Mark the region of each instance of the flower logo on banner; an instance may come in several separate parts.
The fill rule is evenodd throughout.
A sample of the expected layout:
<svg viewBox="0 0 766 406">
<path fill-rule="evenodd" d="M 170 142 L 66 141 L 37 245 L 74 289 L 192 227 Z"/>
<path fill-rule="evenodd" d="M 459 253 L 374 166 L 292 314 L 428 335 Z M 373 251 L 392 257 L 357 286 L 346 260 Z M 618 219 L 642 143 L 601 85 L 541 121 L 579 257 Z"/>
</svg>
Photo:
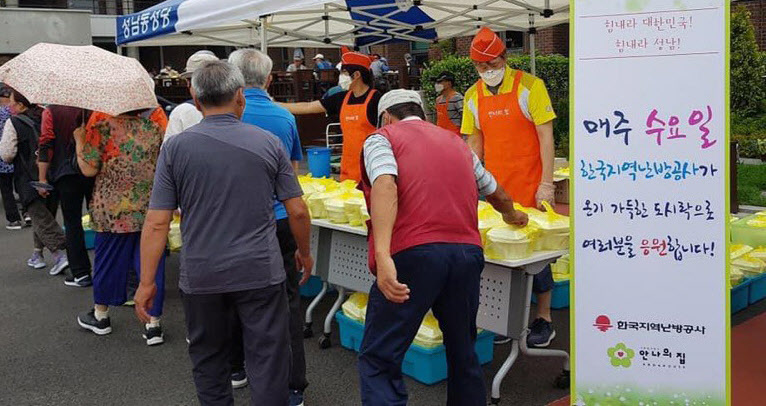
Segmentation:
<svg viewBox="0 0 766 406">
<path fill-rule="evenodd" d="M 608 349 L 607 353 L 611 360 L 611 364 L 615 367 L 620 367 L 629 368 L 631 365 L 635 354 L 634 350 L 630 349 L 623 343 L 619 343 L 614 347 Z"/>
</svg>

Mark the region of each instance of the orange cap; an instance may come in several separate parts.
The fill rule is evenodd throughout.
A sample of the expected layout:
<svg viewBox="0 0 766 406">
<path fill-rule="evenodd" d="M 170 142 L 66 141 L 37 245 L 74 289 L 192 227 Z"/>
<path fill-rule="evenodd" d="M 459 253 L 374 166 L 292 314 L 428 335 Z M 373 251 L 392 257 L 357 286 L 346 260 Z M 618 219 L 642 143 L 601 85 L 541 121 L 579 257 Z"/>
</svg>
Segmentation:
<svg viewBox="0 0 766 406">
<path fill-rule="evenodd" d="M 470 56 L 472 60 L 479 62 L 488 62 L 500 56 L 505 52 L 506 48 L 503 42 L 493 31 L 486 27 L 482 27 L 472 41 L 470 51 Z"/>
<path fill-rule="evenodd" d="M 343 54 L 341 60 L 343 65 L 354 65 L 361 66 L 369 70 L 372 62 L 370 56 L 357 52 L 348 52 Z"/>
</svg>

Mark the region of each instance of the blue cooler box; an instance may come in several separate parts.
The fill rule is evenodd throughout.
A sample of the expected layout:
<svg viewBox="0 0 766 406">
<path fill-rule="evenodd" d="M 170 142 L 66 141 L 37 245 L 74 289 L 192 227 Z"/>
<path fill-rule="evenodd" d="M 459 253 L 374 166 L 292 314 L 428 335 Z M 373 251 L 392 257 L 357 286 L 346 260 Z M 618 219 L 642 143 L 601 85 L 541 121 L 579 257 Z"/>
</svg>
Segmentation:
<svg viewBox="0 0 766 406">
<path fill-rule="evenodd" d="M 402 369 L 404 374 L 426 385 L 433 385 L 447 378 L 446 348 L 442 345 L 428 349 L 415 345 L 411 345 L 404 358 Z M 345 348 L 359 352 L 364 332 L 364 324 L 345 316 L 342 311 L 338 311 L 335 316 L 339 326 L 341 345 Z M 482 331 L 477 337 L 475 348 L 479 361 L 482 365 L 491 362 L 493 358 L 494 341 L 494 333 L 487 331 Z"/>
<path fill-rule="evenodd" d="M 765 298 L 766 298 L 766 274 L 763 274 L 752 278 L 748 278 L 749 286 L 749 296 L 748 303 L 753 304 Z"/>
<path fill-rule="evenodd" d="M 309 279 L 304 285 L 299 287 L 300 296 L 308 298 L 312 298 L 317 296 L 321 290 L 323 285 L 321 278 L 313 274 Z"/>
<path fill-rule="evenodd" d="M 84 240 L 86 249 L 91 250 L 95 248 L 95 239 L 96 233 L 94 230 L 90 229 L 84 229 Z M 66 231 L 66 227 L 62 225 L 62 228 L 64 232 Z"/>
</svg>

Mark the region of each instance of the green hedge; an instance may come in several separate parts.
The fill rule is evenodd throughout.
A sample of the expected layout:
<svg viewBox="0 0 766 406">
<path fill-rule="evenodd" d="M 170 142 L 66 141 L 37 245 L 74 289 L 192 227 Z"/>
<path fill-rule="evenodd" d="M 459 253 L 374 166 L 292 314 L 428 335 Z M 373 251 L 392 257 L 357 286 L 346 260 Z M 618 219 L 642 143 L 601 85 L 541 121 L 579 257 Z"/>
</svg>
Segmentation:
<svg viewBox="0 0 766 406">
<path fill-rule="evenodd" d="M 569 152 L 568 121 L 569 110 L 568 105 L 569 69 L 568 58 L 557 55 L 538 56 L 536 62 L 536 75 L 545 81 L 556 114 L 559 118 L 554 121 L 554 135 L 556 142 L 556 155 L 567 157 Z M 429 106 L 433 107 L 436 95 L 434 88 L 434 80 L 442 72 L 447 71 L 453 74 L 456 80 L 455 87 L 459 92 L 463 93 L 480 78 L 477 73 L 470 58 L 451 55 L 432 63 L 423 71 L 421 82 Z M 526 55 L 515 55 L 508 58 L 509 67 L 529 72 L 530 57 Z"/>
</svg>

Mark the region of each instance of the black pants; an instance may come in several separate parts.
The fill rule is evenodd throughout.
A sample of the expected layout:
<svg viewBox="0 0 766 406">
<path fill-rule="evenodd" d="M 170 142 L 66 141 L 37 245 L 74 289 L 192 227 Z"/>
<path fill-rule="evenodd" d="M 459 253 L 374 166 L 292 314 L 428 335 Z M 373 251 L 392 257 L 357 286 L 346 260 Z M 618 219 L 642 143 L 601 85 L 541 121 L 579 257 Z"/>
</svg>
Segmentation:
<svg viewBox="0 0 766 406">
<path fill-rule="evenodd" d="M 442 331 L 446 353 L 448 372 L 448 406 L 486 406 L 486 395 L 482 370 L 474 349 L 477 334 L 476 319 L 479 303 L 481 273 L 484 265 L 483 251 L 479 246 L 456 244 L 429 244 L 411 248 L 393 255 L 398 281 L 408 286 L 411 291 L 410 299 L 402 304 L 396 304 L 387 300 L 375 283 L 371 288 L 367 309 L 364 336 L 361 346 L 358 364 L 362 402 L 363 406 L 406 406 L 408 398 L 401 370 L 405 353 L 415 337 L 421 323 L 428 310 L 432 309 Z"/>
<path fill-rule="evenodd" d="M 2 197 L 6 220 L 10 223 L 11 222 L 20 221 L 21 219 L 13 191 L 13 173 L 0 173 L 0 194 Z"/>
<path fill-rule="evenodd" d="M 306 368 L 303 331 L 303 322 L 304 318 L 301 306 L 301 300 L 299 290 L 299 283 L 302 275 L 296 271 L 295 254 L 297 246 L 289 226 L 289 222 L 286 218 L 277 222 L 277 235 L 280 245 L 286 276 L 286 288 L 289 306 L 290 344 L 292 355 L 292 363 L 290 367 L 289 389 L 294 390 L 304 391 L 308 384 L 306 377 Z M 242 335 L 240 331 L 234 330 L 231 362 L 233 371 L 241 371 L 244 365 L 244 360 L 242 340 Z"/>
<path fill-rule="evenodd" d="M 68 175 L 58 179 L 53 185 L 58 192 L 64 221 L 67 244 L 67 255 L 71 272 L 76 278 L 88 275 L 91 270 L 91 263 L 85 246 L 84 233 L 81 221 L 83 201 L 90 202 L 93 186 L 93 180 L 79 175 Z"/>
<path fill-rule="evenodd" d="M 238 315 L 245 345 L 244 350 L 252 405 L 273 406 L 287 406 L 289 396 L 288 387 L 290 348 L 287 342 L 289 334 L 287 296 L 283 283 L 266 288 L 219 294 L 182 294 L 189 342 L 189 353 L 193 366 L 193 376 L 201 406 L 232 406 L 234 402 L 231 384 L 230 352 L 233 312 Z"/>
</svg>

